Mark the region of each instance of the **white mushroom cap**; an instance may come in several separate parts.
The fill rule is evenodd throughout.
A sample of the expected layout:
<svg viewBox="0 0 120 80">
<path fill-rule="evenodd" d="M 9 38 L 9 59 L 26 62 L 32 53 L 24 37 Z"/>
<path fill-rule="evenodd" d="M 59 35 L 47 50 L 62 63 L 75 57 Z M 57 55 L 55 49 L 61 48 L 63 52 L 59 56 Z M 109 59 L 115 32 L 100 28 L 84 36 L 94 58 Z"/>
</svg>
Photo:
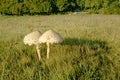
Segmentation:
<svg viewBox="0 0 120 80">
<path fill-rule="evenodd" d="M 39 39 L 39 42 L 42 43 L 47 43 L 47 42 L 52 44 L 53 43 L 58 43 L 63 41 L 62 37 L 59 35 L 61 34 L 59 34 L 53 30 L 49 29 L 51 30 L 46 31 Z"/>
<path fill-rule="evenodd" d="M 39 44 L 39 37 L 43 34 L 39 31 L 35 31 L 33 32 L 32 32 L 25 36 L 23 40 L 24 44 L 28 44 L 29 46 L 34 44 L 35 45 Z"/>
</svg>

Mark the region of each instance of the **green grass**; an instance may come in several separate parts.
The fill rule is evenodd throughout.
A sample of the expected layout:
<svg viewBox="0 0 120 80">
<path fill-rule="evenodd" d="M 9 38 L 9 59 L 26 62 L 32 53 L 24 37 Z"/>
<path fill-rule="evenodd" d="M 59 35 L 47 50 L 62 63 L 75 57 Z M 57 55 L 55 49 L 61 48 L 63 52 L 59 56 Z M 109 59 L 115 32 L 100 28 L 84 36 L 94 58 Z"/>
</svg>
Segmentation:
<svg viewBox="0 0 120 80">
<path fill-rule="evenodd" d="M 120 31 L 120 15 L 95 15 L 77 14 L 75 15 L 62 15 L 40 16 L 0 16 L 0 80 L 120 80 L 120 39 L 119 35 Z M 37 52 L 36 54 L 35 46 L 32 46 L 24 45 L 23 40 L 24 36 L 32 31 L 39 30 L 43 33 L 49 29 L 53 29 L 59 33 L 60 33 L 64 40 L 62 43 L 58 44 L 54 44 L 50 46 L 51 49 L 50 54 L 50 58 L 48 61 L 46 58 L 46 45 L 42 44 L 41 50 L 42 60 L 38 62 Z"/>
</svg>

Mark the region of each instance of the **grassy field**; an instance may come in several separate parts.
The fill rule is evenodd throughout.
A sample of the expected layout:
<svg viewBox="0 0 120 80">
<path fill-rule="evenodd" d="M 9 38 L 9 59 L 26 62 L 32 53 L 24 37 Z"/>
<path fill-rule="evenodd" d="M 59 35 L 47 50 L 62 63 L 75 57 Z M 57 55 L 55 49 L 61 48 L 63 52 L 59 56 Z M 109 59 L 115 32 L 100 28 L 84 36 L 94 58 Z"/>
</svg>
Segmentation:
<svg viewBox="0 0 120 80">
<path fill-rule="evenodd" d="M 75 14 L 77 15 L 71 14 L 73 15 L 62 15 L 40 16 L 0 16 L 0 80 L 120 80 L 120 15 L 98 15 L 92 14 L 94 15 L 82 14 Z M 38 30 L 42 32 L 43 34 L 46 30 L 50 30 L 48 29 L 52 29 L 60 33 L 64 40 L 63 42 L 59 44 L 55 44 L 51 45 L 50 58 L 49 60 L 46 60 L 46 45 L 42 44 L 41 50 L 42 60 L 38 62 L 37 52 L 36 54 L 35 46 L 32 46 L 24 45 L 23 40 L 24 36 L 29 33 L 33 31 Z"/>
</svg>

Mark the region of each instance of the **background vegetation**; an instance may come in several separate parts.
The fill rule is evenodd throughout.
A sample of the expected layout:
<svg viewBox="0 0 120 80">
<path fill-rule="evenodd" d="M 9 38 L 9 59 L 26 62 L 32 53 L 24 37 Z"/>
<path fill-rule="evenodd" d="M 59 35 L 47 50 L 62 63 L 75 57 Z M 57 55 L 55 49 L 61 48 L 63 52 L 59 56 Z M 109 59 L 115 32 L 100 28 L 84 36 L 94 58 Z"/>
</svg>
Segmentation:
<svg viewBox="0 0 120 80">
<path fill-rule="evenodd" d="M 120 0 L 0 0 L 0 13 L 3 15 L 24 15 L 28 14 L 26 15 L 42 14 L 52 14 L 57 13 L 74 12 L 80 12 L 85 11 L 90 13 L 105 14 L 120 14 Z"/>
<path fill-rule="evenodd" d="M 0 16 L 0 79 L 3 80 L 120 80 L 120 26 L 120 16 L 118 15 L 97 15 L 75 14 L 77 15 L 71 14 L 73 15 L 62 15 L 40 16 Z M 23 40 L 24 36 L 29 33 L 36 30 L 40 30 L 42 33 L 49 29 L 53 29 L 59 33 L 60 33 L 64 40 L 61 44 L 55 44 L 51 45 L 50 59 L 46 61 L 46 45 L 42 43 L 41 51 L 42 57 L 42 61 L 38 61 L 38 59 L 36 51 L 35 46 L 32 46 L 24 45 Z"/>
</svg>

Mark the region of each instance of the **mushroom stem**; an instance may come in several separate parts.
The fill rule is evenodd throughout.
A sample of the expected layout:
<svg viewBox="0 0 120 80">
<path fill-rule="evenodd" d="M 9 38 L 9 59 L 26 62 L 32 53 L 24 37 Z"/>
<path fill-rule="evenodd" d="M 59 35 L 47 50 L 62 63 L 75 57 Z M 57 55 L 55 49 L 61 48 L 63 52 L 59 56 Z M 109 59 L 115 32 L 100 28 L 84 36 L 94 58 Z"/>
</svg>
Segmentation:
<svg viewBox="0 0 120 80">
<path fill-rule="evenodd" d="M 49 59 L 49 58 L 50 46 L 49 42 L 45 43 L 47 44 L 47 59 Z"/>
<path fill-rule="evenodd" d="M 37 44 L 36 47 L 37 52 L 39 60 L 41 60 L 41 57 L 40 53 L 39 44 Z"/>
</svg>

